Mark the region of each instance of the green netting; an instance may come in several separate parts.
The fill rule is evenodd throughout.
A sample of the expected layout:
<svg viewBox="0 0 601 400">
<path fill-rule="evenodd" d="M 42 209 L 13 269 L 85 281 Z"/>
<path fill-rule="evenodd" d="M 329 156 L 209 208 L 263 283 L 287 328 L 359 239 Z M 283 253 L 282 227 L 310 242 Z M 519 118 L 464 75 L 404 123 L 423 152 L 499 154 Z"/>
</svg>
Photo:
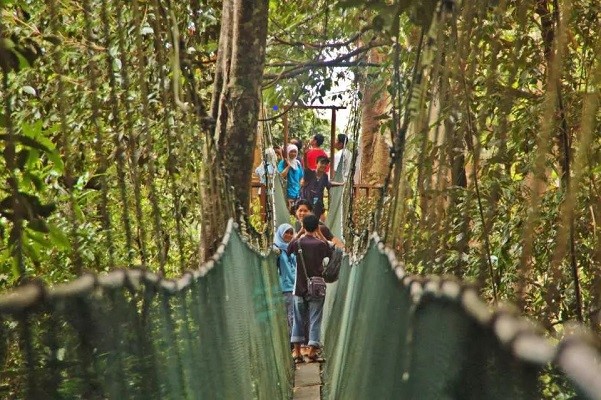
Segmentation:
<svg viewBox="0 0 601 400">
<path fill-rule="evenodd" d="M 410 396 L 429 399 L 539 399 L 537 376 L 541 373 L 541 367 L 515 359 L 508 351 L 500 346 L 493 332 L 483 327 L 456 302 L 450 299 L 438 298 L 428 294 L 421 301 L 411 318 L 412 339 L 407 382 L 407 392 Z"/>
<path fill-rule="evenodd" d="M 221 257 L 193 274 L 187 274 L 177 282 L 160 280 L 155 275 L 134 270 L 114 272 L 95 281 L 89 276 L 44 295 L 34 287 L 0 299 L 0 308 L 2 319 L 0 334 L 0 355 L 3 362 L 0 386 L 0 397 L 10 399 L 234 399 L 287 399 L 291 393 L 292 372 L 283 301 L 279 290 L 274 256 L 262 257 L 251 250 L 236 233 L 232 233 Z"/>
<path fill-rule="evenodd" d="M 332 187 L 329 192 L 329 205 L 326 219 L 326 223 L 333 234 L 334 235 L 342 240 L 344 240 L 343 232 L 344 208 L 343 198 L 345 186 L 338 187 Z M 333 306 L 333 300 L 336 296 L 336 291 L 338 286 L 338 282 L 327 284 L 327 295 L 324 303 L 322 325 L 322 332 L 326 332 Z M 343 181 L 342 174 L 342 162 L 340 162 L 338 168 L 335 173 L 334 180 L 339 182 Z"/>
<path fill-rule="evenodd" d="M 398 398 L 402 393 L 400 387 L 404 356 L 404 334 L 407 330 L 407 317 L 411 304 L 407 292 L 398 281 L 387 260 L 373 247 L 368 252 L 361 263 L 351 268 L 347 263 L 343 267 L 334 298 L 329 322 L 324 340 L 328 361 L 324 370 L 324 378 L 326 398 L 347 398 L 352 394 L 353 398 Z"/>
<path fill-rule="evenodd" d="M 175 281 L 162 280 L 156 275 L 140 270 L 116 271 L 100 277 L 85 276 L 72 283 L 46 291 L 40 285 L 29 285 L 0 298 L 0 358 L 3 362 L 0 385 L 1 399 L 283 399 L 291 397 L 292 369 L 283 300 L 280 294 L 274 256 L 257 255 L 232 228 L 211 262 Z M 521 320 L 503 311 L 491 312 L 472 289 L 454 281 L 436 278 L 420 279 L 406 276 L 389 251 L 385 252 L 374 242 L 362 259 L 351 264 L 345 256 L 336 290 L 328 293 L 330 317 L 323 337 L 327 359 L 323 369 L 325 399 L 537 399 L 543 398 L 601 399 L 599 352 L 583 338 L 567 340 L 556 349 Z M 573 397 L 553 395 L 572 391 Z"/>
<path fill-rule="evenodd" d="M 335 291 L 328 294 L 331 307 L 329 319 L 324 325 L 325 335 L 324 339 L 327 362 L 324 366 L 324 398 L 331 399 L 531 399 L 554 398 L 550 382 L 549 368 L 559 375 L 565 389 L 561 398 L 600 399 L 601 392 L 595 383 L 601 370 L 599 352 L 591 346 L 584 347 L 590 355 L 587 359 L 580 357 L 587 365 L 577 370 L 564 360 L 578 359 L 578 354 L 562 358 L 562 372 L 558 372 L 554 359 L 556 349 L 528 324 L 512 315 L 501 312 L 491 313 L 473 289 L 453 281 L 436 278 L 420 279 L 405 276 L 403 270 L 388 253 L 383 252 L 373 243 L 362 259 L 351 265 L 345 262 Z M 588 398 L 582 395 L 567 398 L 569 391 L 587 393 Z M 589 389 L 574 391 L 573 386 Z"/>
<path fill-rule="evenodd" d="M 276 228 L 283 223 L 290 223 L 290 213 L 287 207 L 286 199 L 284 189 L 284 185 L 283 180 L 279 174 L 275 174 L 274 179 L 274 210 L 275 226 Z"/>
<path fill-rule="evenodd" d="M 334 235 L 342 239 L 343 239 L 343 214 L 344 216 L 343 197 L 345 186 L 336 186 L 329 189 L 329 206 L 328 206 L 326 223 Z M 334 176 L 334 181 L 342 183 L 343 179 L 342 167 L 343 165 L 342 160 L 339 164 Z"/>
</svg>

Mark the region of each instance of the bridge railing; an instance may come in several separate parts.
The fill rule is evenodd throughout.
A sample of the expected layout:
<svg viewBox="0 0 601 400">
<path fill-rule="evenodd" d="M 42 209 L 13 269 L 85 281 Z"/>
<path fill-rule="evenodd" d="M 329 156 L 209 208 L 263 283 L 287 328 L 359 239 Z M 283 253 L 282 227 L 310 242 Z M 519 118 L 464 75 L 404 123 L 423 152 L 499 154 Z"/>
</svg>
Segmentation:
<svg viewBox="0 0 601 400">
<path fill-rule="evenodd" d="M 545 337 L 544 331 L 534 323 L 520 316 L 510 307 L 491 309 L 480 297 L 474 287 L 449 277 L 421 277 L 408 274 L 393 252 L 375 237 L 369 248 L 361 258 L 345 259 L 338 282 L 329 286 L 326 312 L 329 316 L 325 329 L 324 342 L 327 361 L 323 370 L 325 398 L 354 398 L 359 399 L 400 398 L 425 400 L 442 399 L 534 400 L 547 399 L 601 399 L 601 353 L 594 340 L 588 339 L 580 332 L 568 335 L 560 342 Z"/>
<path fill-rule="evenodd" d="M 115 270 L 107 274 L 83 276 L 69 283 L 53 287 L 30 283 L 0 297 L 0 399 L 141 399 L 244 398 L 276 399 L 289 398 L 292 388 L 292 372 L 283 301 L 280 294 L 274 254 L 262 255 L 252 250 L 230 220 L 226 233 L 217 251 L 208 262 L 172 281 L 144 269 Z"/>
</svg>

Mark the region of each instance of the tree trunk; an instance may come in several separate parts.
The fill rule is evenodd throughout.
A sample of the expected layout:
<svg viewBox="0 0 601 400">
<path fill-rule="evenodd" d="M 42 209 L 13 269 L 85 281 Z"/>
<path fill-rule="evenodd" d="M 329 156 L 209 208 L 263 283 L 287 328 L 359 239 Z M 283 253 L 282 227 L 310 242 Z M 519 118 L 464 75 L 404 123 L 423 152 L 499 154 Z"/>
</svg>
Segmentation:
<svg viewBox="0 0 601 400">
<path fill-rule="evenodd" d="M 389 143 L 387 143 L 387 136 L 380 133 L 381 119 L 377 118 L 388 110 L 390 103 L 390 97 L 386 89 L 386 82 L 381 81 L 375 76 L 368 76 L 365 82 L 361 82 L 361 91 L 363 95 L 361 107 L 362 107 L 362 126 L 360 146 L 361 162 L 361 183 L 370 184 L 383 184 L 388 172 L 389 160 Z M 380 63 L 385 57 L 375 49 L 371 49 L 367 62 Z"/>
<path fill-rule="evenodd" d="M 236 198 L 244 208 L 248 209 L 250 197 L 250 187 L 252 174 L 253 152 L 256 144 L 258 115 L 260 110 L 260 88 L 263 73 L 267 32 L 268 0 L 234 0 L 233 16 L 232 56 L 226 90 L 222 94 L 225 98 L 224 105 L 228 114 L 224 136 L 219 141 L 219 150 L 224 156 L 224 163 L 226 171 L 230 178 L 228 182 L 234 187 Z"/>
<path fill-rule="evenodd" d="M 221 166 L 212 158 L 220 154 L 227 178 L 226 183 L 234 188 L 235 200 L 247 210 L 249 207 L 254 149 L 256 144 L 258 118 L 260 107 L 260 92 L 264 65 L 268 15 L 268 0 L 224 0 L 223 5 L 217 65 L 211 109 L 211 115 L 215 120 L 215 129 L 211 139 L 217 148 L 209 146 L 209 164 L 204 179 L 206 184 L 204 193 L 209 197 L 204 197 L 203 240 L 203 256 L 206 260 L 214 251 L 224 225 L 214 214 L 223 215 L 225 210 L 214 209 L 231 206 L 227 204 L 215 207 L 220 201 L 217 196 L 223 197 L 225 188 L 221 190 L 212 186 L 221 181 L 215 177 L 214 171 Z"/>
<path fill-rule="evenodd" d="M 226 91 L 225 87 L 229 73 L 229 68 L 231 61 L 233 26 L 232 20 L 233 6 L 233 1 L 224 1 L 222 9 L 221 21 L 221 25 L 215 75 L 211 104 L 211 116 L 215 121 L 216 125 L 214 135 L 215 142 L 219 142 L 219 138 L 221 137 L 227 121 L 220 118 L 227 118 L 227 114 L 224 103 L 225 97 L 221 95 Z"/>
</svg>

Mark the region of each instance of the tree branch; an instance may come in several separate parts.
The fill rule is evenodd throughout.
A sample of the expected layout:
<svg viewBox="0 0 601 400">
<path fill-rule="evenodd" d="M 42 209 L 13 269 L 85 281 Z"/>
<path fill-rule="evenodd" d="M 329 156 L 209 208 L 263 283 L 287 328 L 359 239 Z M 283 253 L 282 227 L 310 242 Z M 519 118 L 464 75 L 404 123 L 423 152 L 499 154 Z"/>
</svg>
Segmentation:
<svg viewBox="0 0 601 400">
<path fill-rule="evenodd" d="M 288 70 L 283 71 L 279 74 L 275 75 L 271 74 L 265 74 L 264 79 L 270 80 L 262 86 L 263 88 L 271 86 L 280 80 L 294 77 L 303 74 L 308 69 L 312 67 L 335 67 L 342 63 L 347 61 L 352 58 L 359 55 L 363 55 L 368 51 L 373 48 L 385 45 L 388 43 L 378 42 L 372 40 L 371 42 L 350 52 L 331 60 L 323 61 L 316 59 L 298 65 Z M 356 61 L 357 65 L 361 64 L 361 61 Z"/>
<path fill-rule="evenodd" d="M 335 48 L 340 48 L 348 46 L 352 44 L 358 40 L 364 33 L 372 29 L 372 25 L 368 25 L 363 27 L 359 32 L 347 40 L 342 42 L 326 43 L 316 43 L 297 41 L 288 41 L 278 36 L 274 35 L 273 40 L 278 44 L 296 47 L 307 47 L 316 49 Z"/>
</svg>

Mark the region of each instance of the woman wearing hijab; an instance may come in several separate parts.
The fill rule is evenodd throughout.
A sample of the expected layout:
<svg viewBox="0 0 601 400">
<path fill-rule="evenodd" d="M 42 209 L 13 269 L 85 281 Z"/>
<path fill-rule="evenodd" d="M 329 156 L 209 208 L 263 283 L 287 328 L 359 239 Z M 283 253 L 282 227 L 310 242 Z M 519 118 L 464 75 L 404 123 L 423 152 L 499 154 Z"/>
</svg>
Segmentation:
<svg viewBox="0 0 601 400">
<path fill-rule="evenodd" d="M 280 253 L 277 262 L 281 289 L 285 299 L 289 332 L 291 332 L 293 317 L 293 294 L 296 272 L 296 254 L 287 255 L 288 245 L 294 236 L 294 230 L 291 224 L 285 223 L 279 226 L 276 231 L 274 237 L 274 246 Z"/>
<path fill-rule="evenodd" d="M 292 144 L 288 144 L 286 148 L 286 157 L 278 163 L 278 170 L 282 177 L 287 180 L 286 189 L 286 194 L 289 206 L 290 209 L 295 201 L 299 199 L 301 194 L 301 183 L 304 175 L 302 166 L 300 162 L 297 158 L 298 154 L 298 148 Z"/>
</svg>

